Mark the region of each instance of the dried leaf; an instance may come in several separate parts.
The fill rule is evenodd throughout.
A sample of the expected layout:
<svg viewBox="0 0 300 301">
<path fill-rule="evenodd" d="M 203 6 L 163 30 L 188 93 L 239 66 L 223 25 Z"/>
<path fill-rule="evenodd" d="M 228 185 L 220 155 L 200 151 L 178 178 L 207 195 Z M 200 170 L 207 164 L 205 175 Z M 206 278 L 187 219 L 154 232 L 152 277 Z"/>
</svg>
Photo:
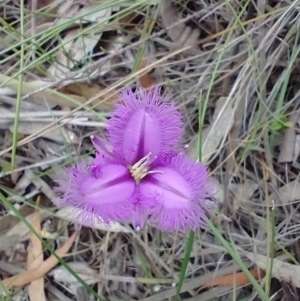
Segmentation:
<svg viewBox="0 0 300 301">
<path fill-rule="evenodd" d="M 91 23 L 96 22 L 100 26 L 90 26 L 89 31 L 86 26 L 83 31 L 81 26 L 69 30 L 61 42 L 62 46 L 59 49 L 56 55 L 56 61 L 48 70 L 49 74 L 53 76 L 55 79 L 65 77 L 66 73 L 71 71 L 77 64 L 83 60 L 88 58 L 99 41 L 104 31 L 112 29 L 103 25 L 107 24 L 112 13 L 112 7 L 106 7 L 99 11 L 99 5 L 90 3 L 88 2 L 83 5 L 79 3 L 67 1 L 68 2 L 63 3 L 57 13 L 61 15 L 58 22 L 65 22 L 63 18 L 70 17 L 74 17 L 75 14 L 78 19 L 73 24 Z"/>
<path fill-rule="evenodd" d="M 75 144 L 79 143 L 79 139 L 76 135 L 76 134 L 68 130 L 67 131 L 64 127 L 60 127 L 52 130 L 48 132 L 43 133 L 42 136 L 43 137 L 50 139 L 57 142 L 64 143 L 66 142 Z M 39 122 L 20 122 L 18 128 L 18 133 L 20 133 L 26 135 L 30 135 L 35 133 L 41 129 L 44 125 L 43 123 Z M 13 124 L 10 128 L 10 131 L 13 132 L 14 128 Z"/>
<path fill-rule="evenodd" d="M 105 88 L 101 86 L 95 84 L 83 83 L 71 83 L 63 87 L 58 90 L 60 92 L 68 95 L 77 100 L 81 103 L 85 103 L 89 98 L 93 97 L 104 90 Z M 109 96 L 109 99 L 105 102 L 103 102 L 104 97 L 102 97 L 93 102 L 93 105 L 96 110 L 104 111 L 108 111 L 112 109 L 114 104 L 118 102 L 119 100 L 116 92 L 110 92 L 105 94 L 105 98 Z M 74 108 L 77 106 L 68 102 L 64 101 L 59 103 L 60 106 L 64 106 Z"/>
<path fill-rule="evenodd" d="M 115 7 L 107 6 L 103 9 L 99 11 L 99 3 L 94 3 L 94 5 L 92 1 L 77 2 L 77 1 L 70 0 L 62 3 L 58 9 L 58 14 L 60 17 L 58 20 L 59 23 L 63 23 L 65 22 L 64 18 L 71 17 L 72 19 L 75 15 L 77 19 L 74 24 L 86 23 L 90 23 L 107 24 L 109 20 L 109 16 L 114 12 L 118 11 L 120 7 Z"/>
<path fill-rule="evenodd" d="M 28 9 L 31 9 L 32 3 L 36 1 L 37 5 L 37 9 L 40 9 L 48 6 L 52 4 L 53 3 L 57 2 L 57 0 L 32 0 L 27 3 Z"/>
<path fill-rule="evenodd" d="M 39 267 L 43 262 L 43 251 L 42 244 L 39 238 L 33 233 L 31 233 L 31 247 L 29 250 L 27 260 L 28 271 L 33 270 Z M 44 290 L 44 278 L 42 277 L 31 282 L 28 287 L 28 293 L 31 301 L 46 301 L 46 298 Z M 40 213 L 38 208 L 35 209 L 32 226 L 38 234 L 39 236 L 41 232 L 41 222 Z M 40 195 L 39 194 L 37 201 L 38 206 L 40 199 Z"/>
<path fill-rule="evenodd" d="M 202 290 L 209 287 L 218 286 L 240 286 L 250 284 L 250 282 L 248 278 L 243 272 L 238 272 L 240 273 L 236 273 L 229 275 L 228 275 L 213 279 L 209 281 L 198 289 L 195 294 L 195 295 L 199 294 Z M 251 275 L 257 280 L 263 278 L 265 274 L 264 270 L 260 269 L 255 269 L 250 271 Z"/>
<path fill-rule="evenodd" d="M 65 74 L 71 71 L 80 61 L 88 56 L 93 50 L 93 49 L 100 39 L 102 35 L 102 33 L 86 35 L 81 34 L 78 38 L 81 28 L 77 28 L 69 31 L 62 41 L 63 46 L 61 47 L 56 55 L 55 61 L 48 70 L 49 74 L 55 79 L 57 79 L 65 76 Z"/>
<path fill-rule="evenodd" d="M 93 85 L 85 83 L 78 83 L 70 82 L 65 84 L 65 86 L 59 88 L 58 91 L 67 95 L 75 100 L 75 102 L 69 100 L 58 93 L 54 94 L 52 90 L 46 90 L 32 95 L 30 99 L 36 104 L 40 105 L 47 101 L 50 108 L 58 105 L 63 107 L 76 108 L 87 101 L 87 98 L 93 97 L 99 93 L 105 90 L 105 87 L 98 85 Z M 112 108 L 112 104 L 118 101 L 118 97 L 116 96 L 116 92 L 112 91 L 103 95 L 93 102 L 96 110 L 106 111 L 110 111 Z M 4 96 L 14 95 L 17 93 L 19 85 L 18 81 L 5 75 L 0 74 L 0 85 L 6 82 L 5 87 L 0 87 L 0 95 L 6 95 Z M 48 85 L 51 81 L 41 80 L 29 82 L 23 82 L 22 89 L 22 93 L 23 95 L 32 93 L 40 88 Z M 72 90 L 77 90 L 75 94 L 66 92 L 71 89 Z M 102 101 L 108 98 L 105 103 Z M 121 47 L 119 43 L 119 47 Z"/>
<path fill-rule="evenodd" d="M 91 269 L 87 263 L 83 262 L 71 262 L 67 264 L 80 278 L 88 284 L 90 285 L 99 282 L 99 277 L 96 272 L 92 269 Z M 49 274 L 51 276 L 58 282 L 65 283 L 63 284 L 69 285 L 73 284 L 71 285 L 77 284 L 78 286 L 82 286 L 81 285 L 76 278 L 67 271 L 64 266 L 60 265 L 51 271 Z"/>
<path fill-rule="evenodd" d="M 251 260 L 261 269 L 266 270 L 267 267 L 272 265 L 272 276 L 278 280 L 280 281 L 284 281 L 290 283 L 295 286 L 295 287 L 300 288 L 300 281 L 299 283 L 300 275 L 300 266 L 288 263 L 285 262 L 276 258 L 273 258 L 271 263 L 271 258 L 267 258 L 266 256 L 257 254 L 249 253 L 248 252 L 244 254 Z"/>
<path fill-rule="evenodd" d="M 47 102 L 50 108 L 58 105 L 66 107 L 75 108 L 82 104 L 86 102 L 86 97 L 82 96 L 75 95 L 69 94 L 68 96 L 72 97 L 76 101 L 80 103 L 78 104 L 69 100 L 61 95 L 57 94 L 53 94 L 52 90 L 44 90 L 46 91 L 39 92 L 35 94 L 31 97 L 34 103 L 39 105 Z M 0 85 L 8 80 L 5 87 L 0 89 L 0 95 L 13 95 L 17 93 L 18 87 L 18 81 L 2 74 L 0 74 Z M 109 92 L 106 96 L 106 94 L 99 98 L 99 101 L 94 102 L 99 104 L 95 108 L 103 111 L 112 109 L 110 104 L 119 99 L 115 96 L 116 92 Z M 24 82 L 22 86 L 22 94 L 29 94 L 49 84 L 51 81 L 46 81 L 38 80 L 40 81 L 28 82 Z M 99 85 L 97 93 L 99 93 L 105 89 Z M 102 101 L 107 98 L 111 99 L 107 104 Z M 77 85 L 77 83 L 72 83 L 68 85 Z M 61 87 L 59 91 L 63 91 L 64 87 Z M 92 92 L 97 89 L 93 86 Z M 86 84 L 86 88 L 88 88 L 90 84 Z M 87 92 L 85 89 L 85 93 L 91 93 L 89 91 Z M 85 83 L 80 86 L 84 87 Z"/>
<path fill-rule="evenodd" d="M 195 45 L 200 35 L 200 29 L 193 29 L 189 27 L 184 24 L 180 24 L 168 30 L 167 33 L 171 40 L 176 44 L 178 48 L 183 47 L 190 45 Z M 164 27 L 168 27 L 174 23 L 178 22 L 179 17 L 179 13 L 176 7 L 173 5 L 171 0 L 163 0 L 161 7 L 161 12 L 162 22 Z"/>
<path fill-rule="evenodd" d="M 9 224 L 14 226 L 10 227 L 9 226 L 9 230 L 7 230 L 3 236 L 3 241 L 1 241 L 0 247 L 0 251 L 9 249 L 9 248 L 13 247 L 16 243 L 21 241 L 25 239 L 29 239 L 30 230 L 29 229 L 24 222 L 19 220 L 20 219 L 14 216 L 8 215 L 7 214 L 7 218 L 11 220 L 11 224 Z M 20 210 L 20 213 L 25 217 L 26 221 L 30 224 L 32 224 L 34 216 L 34 213 L 29 213 L 32 212 L 32 206 L 30 211 L 29 212 L 26 208 L 29 206 L 25 206 L 27 207 L 23 209 L 23 205 Z M 42 219 L 49 214 L 44 212 L 42 215 Z"/>
<path fill-rule="evenodd" d="M 300 200 L 300 187 L 298 179 L 293 181 L 288 183 L 280 188 L 279 187 L 278 193 L 273 193 L 268 196 L 269 201 L 270 200 L 274 200 L 275 204 L 286 204 Z"/>
<path fill-rule="evenodd" d="M 98 222 L 100 221 L 95 221 L 94 224 L 94 228 L 102 231 L 117 232 L 130 233 L 131 231 L 124 226 L 117 222 L 111 222 L 109 226 L 103 223 Z M 69 207 L 64 207 L 57 211 L 55 215 L 60 218 L 72 222 L 76 221 L 78 214 L 80 214 L 80 209 L 67 206 Z M 82 223 L 84 224 L 82 225 L 88 226 L 90 225 Z"/>
<path fill-rule="evenodd" d="M 294 127 L 288 127 L 285 131 L 283 142 L 284 143 L 280 144 L 281 148 L 280 149 L 280 153 L 278 157 L 278 163 L 289 163 L 293 161 L 295 147 L 296 139 L 296 131 Z M 297 121 L 299 116 L 299 112 L 297 112 L 290 116 L 289 120 L 292 124 L 296 124 Z"/>
<path fill-rule="evenodd" d="M 233 202 L 233 209 L 237 211 L 241 204 L 247 202 L 251 198 L 255 191 L 259 186 L 256 182 L 250 179 L 245 179 L 247 180 L 243 183 L 230 183 L 229 186 L 230 191 L 232 192 L 234 197 Z"/>
<path fill-rule="evenodd" d="M 224 200 L 224 194 L 225 196 L 224 189 L 224 185 L 223 185 L 217 180 L 215 178 L 212 184 L 213 189 L 212 194 L 213 198 L 216 200 L 216 204 L 219 204 L 223 202 Z"/>
<path fill-rule="evenodd" d="M 131 40 L 132 38 L 133 37 L 129 34 L 125 36 L 123 35 L 119 35 L 115 37 L 112 37 L 107 43 L 106 41 L 104 46 L 103 44 L 103 50 L 104 48 L 103 54 L 116 54 L 116 56 L 113 57 L 99 68 L 93 72 L 91 76 L 95 76 L 96 75 L 97 77 L 106 75 L 109 72 L 114 68 L 119 66 L 122 61 L 122 59 L 118 57 L 117 54 L 116 53 L 122 49 L 124 45 L 128 44 Z"/>
<path fill-rule="evenodd" d="M 29 270 L 19 275 L 14 276 L 3 280 L 2 283 L 5 287 L 9 288 L 14 287 L 20 287 L 24 286 L 33 281 L 42 277 L 50 271 L 58 262 L 58 260 L 52 254 L 48 259 L 43 262 L 39 267 L 32 270 Z M 78 233 L 76 230 L 69 238 L 62 247 L 55 251 L 56 255 L 60 257 L 64 256 L 69 250 L 72 246 L 75 239 Z"/>
<path fill-rule="evenodd" d="M 227 135 L 231 128 L 233 122 L 233 118 L 235 109 L 231 102 L 226 97 L 222 97 L 217 101 L 212 123 L 209 127 L 205 128 L 202 133 L 202 142 L 203 140 L 202 149 L 202 162 L 207 163 L 211 156 L 215 153 L 217 148 L 220 149 L 219 145 L 224 142 L 227 137 Z M 197 148 L 198 147 L 199 135 L 197 134 L 192 140 L 189 146 L 187 153 L 190 157 L 196 160 L 198 159 L 198 155 Z"/>
<path fill-rule="evenodd" d="M 300 135 L 296 135 L 295 143 L 294 146 L 293 157 L 292 162 L 294 163 L 298 160 L 300 153 Z"/>
<path fill-rule="evenodd" d="M 46 90 L 46 91 L 39 92 L 35 94 L 31 97 L 33 101 L 37 104 L 41 104 L 42 101 L 46 101 L 50 103 L 50 104 L 53 103 L 55 107 L 56 106 L 58 101 L 59 103 L 61 101 L 66 103 L 71 104 L 71 102 L 64 98 L 57 95 L 52 94 L 50 90 Z M 2 88 L 0 88 L 0 95 L 12 95 L 16 94 L 18 90 L 19 84 L 18 80 L 12 78 L 3 74 L 0 74 L 0 86 L 4 84 L 5 82 L 5 86 Z M 36 82 L 31 82 L 29 83 L 23 82 L 22 87 L 22 93 L 23 95 L 32 93 L 40 88 L 49 84 L 49 82 L 43 81 L 34 81 Z M 54 106 L 49 106 L 52 107 Z"/>
<path fill-rule="evenodd" d="M 139 77 L 139 80 L 140 84 L 143 88 L 148 89 L 154 86 L 154 81 L 151 76 L 147 73 L 146 73 Z M 147 61 L 145 57 L 143 57 L 140 62 L 139 66 L 138 67 L 138 71 L 143 69 L 143 68 L 147 67 Z"/>
<path fill-rule="evenodd" d="M 123 16 L 120 16 L 117 20 L 119 27 L 123 30 L 132 30 L 136 28 L 138 26 L 140 19 L 138 18 L 139 14 L 138 12 L 134 11 L 135 12 L 131 12 Z"/>
<path fill-rule="evenodd" d="M 53 22 L 49 22 L 41 24 L 40 24 L 36 26 L 35 30 L 35 34 L 38 34 L 43 32 L 46 31 L 53 26 Z M 24 36 L 28 38 L 32 37 L 32 35 L 33 33 L 31 28 L 27 30 L 24 34 Z"/>
<path fill-rule="evenodd" d="M 0 233 L 9 231 L 14 228 L 19 221 L 19 218 L 16 216 L 12 215 L 9 213 L 1 217 L 0 218 Z M 28 205 L 26 203 L 22 205 L 21 206 L 18 211 L 22 216 L 26 216 L 32 213 L 34 211 L 33 210 L 32 206 Z M 0 245 L 0 250 L 3 250 L 3 248 L 2 248 L 6 241 L 6 238 L 5 241 L 2 246 L 2 241 Z"/>
<path fill-rule="evenodd" d="M 6 232 L 5 237 L 7 238 L 16 236 L 21 237 L 23 237 L 29 233 L 29 229 L 28 228 L 24 223 L 25 222 L 20 221 L 19 223 L 15 224 L 13 228 Z M 26 216 L 26 221 L 30 224 L 32 224 L 34 216 L 34 214 L 28 214 L 30 215 Z"/>
</svg>

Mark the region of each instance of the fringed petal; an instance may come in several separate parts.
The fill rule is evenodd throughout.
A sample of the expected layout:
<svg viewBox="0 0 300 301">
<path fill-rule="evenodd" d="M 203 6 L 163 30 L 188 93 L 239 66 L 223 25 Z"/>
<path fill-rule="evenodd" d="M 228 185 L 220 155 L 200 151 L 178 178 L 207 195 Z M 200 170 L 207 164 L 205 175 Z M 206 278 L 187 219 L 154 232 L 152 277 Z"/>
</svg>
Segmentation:
<svg viewBox="0 0 300 301">
<path fill-rule="evenodd" d="M 155 173 L 148 175 L 140 184 L 139 188 L 144 200 L 148 200 L 147 202 L 149 206 L 150 221 L 165 230 L 181 230 L 185 231 L 190 229 L 195 230 L 197 226 L 205 223 L 206 200 L 210 195 L 211 188 L 208 181 L 208 173 L 205 167 L 198 163 L 192 162 L 183 155 L 171 155 L 158 163 L 154 169 Z"/>
<path fill-rule="evenodd" d="M 108 121 L 107 127 L 109 140 L 114 147 L 118 149 L 117 153 L 122 153 L 129 164 L 133 164 L 150 153 L 152 154 L 152 160 L 154 160 L 161 154 L 177 146 L 181 138 L 182 132 L 182 125 L 181 116 L 173 105 L 160 95 L 160 88 L 155 88 L 149 91 L 142 90 L 134 93 L 129 89 L 125 89 L 120 96 L 122 103 L 116 105 L 116 109 Z"/>
<path fill-rule="evenodd" d="M 134 206 L 132 202 L 136 187 L 134 181 L 130 175 L 129 170 L 123 165 L 110 163 L 92 167 L 82 163 L 75 166 L 67 170 L 66 179 L 59 182 L 60 186 L 55 189 L 62 194 L 59 204 L 61 206 L 71 206 L 79 208 L 82 210 L 81 218 L 86 221 L 90 218 L 92 222 L 97 217 L 106 223 L 113 221 L 124 221 L 132 218 Z"/>
</svg>

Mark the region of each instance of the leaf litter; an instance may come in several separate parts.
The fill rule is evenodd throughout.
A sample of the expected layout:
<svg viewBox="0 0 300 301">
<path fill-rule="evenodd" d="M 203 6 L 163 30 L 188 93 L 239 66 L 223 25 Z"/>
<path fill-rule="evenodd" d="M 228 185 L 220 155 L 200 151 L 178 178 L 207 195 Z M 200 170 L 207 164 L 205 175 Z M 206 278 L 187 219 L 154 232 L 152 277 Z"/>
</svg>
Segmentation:
<svg viewBox="0 0 300 301">
<path fill-rule="evenodd" d="M 104 136 L 105 123 L 114 104 L 118 102 L 118 93 L 125 86 L 148 88 L 160 83 L 184 116 L 185 134 L 183 141 L 190 156 L 197 160 L 198 137 L 201 132 L 203 161 L 208 165 L 215 182 L 215 200 L 217 211 L 209 217 L 225 238 L 233 244 L 249 270 L 256 274 L 260 268 L 261 286 L 268 275 L 268 248 L 274 248 L 271 289 L 273 300 L 281 300 L 282 294 L 296 299 L 299 287 L 295 276 L 298 272 L 294 260 L 299 261 L 298 227 L 299 215 L 299 123 L 297 54 L 300 48 L 297 33 L 300 1 L 271 1 L 264 3 L 233 1 L 229 2 L 177 1 L 128 2 L 92 1 L 28 1 L 24 12 L 25 50 L 25 66 L 18 137 L 19 141 L 15 170 L 10 168 L 13 125 L 19 85 L 17 77 L 20 59 L 20 5 L 18 1 L 6 0 L 0 10 L 1 23 L 0 34 L 0 190 L 9 202 L 66 261 L 73 270 L 105 300 L 166 300 L 176 295 L 176 287 L 185 248 L 186 236 L 180 232 L 175 235 L 148 226 L 136 234 L 128 224 L 114 224 L 109 227 L 97 223 L 94 231 L 84 226 L 79 231 L 76 242 L 72 221 L 73 211 L 56 209 L 57 196 L 53 191 L 54 183 L 64 166 L 90 158 L 92 147 L 88 137 L 94 134 Z M 46 300 L 93 300 L 93 296 L 60 264 L 34 238 L 27 226 L 4 204 L 0 203 L 0 261 L 9 265 L 0 265 L 0 277 L 5 286 L 21 286 L 11 297 L 25 300 L 27 289 L 31 301 L 35 298 L 32 287 L 36 284 L 45 291 Z M 182 299 L 220 300 L 256 296 L 255 291 L 224 248 L 209 230 L 197 232 L 181 295 Z M 199 94 L 203 100 L 209 92 L 209 101 L 206 109 L 203 128 L 198 125 Z M 32 254 L 40 253 L 43 260 L 38 267 L 24 271 Z M 273 226 L 274 234 L 271 243 L 267 238 Z M 36 210 L 35 201 L 40 194 L 41 202 Z M 210 287 L 224 285 L 230 288 L 225 290 Z M 279 259 L 283 253 L 288 254 L 288 260 Z M 37 4 L 38 13 L 33 14 L 32 9 Z M 276 216 L 270 225 L 270 213 Z M 145 51 L 141 53 L 141 46 L 147 46 Z"/>
<path fill-rule="evenodd" d="M 32 270 L 39 267 L 43 262 L 43 249 L 42 244 L 39 238 L 34 234 L 36 233 L 31 233 L 31 246 L 28 252 L 27 263 L 27 271 Z M 31 282 L 28 286 L 28 291 L 29 297 L 31 301 L 45 301 L 46 299 L 44 287 L 44 278 L 42 277 Z M 40 235 L 41 231 L 41 225 L 40 214 L 39 210 L 35 210 L 32 225 L 38 235 Z M 40 197 L 38 195 L 37 201 L 37 205 L 39 205 Z"/>
</svg>

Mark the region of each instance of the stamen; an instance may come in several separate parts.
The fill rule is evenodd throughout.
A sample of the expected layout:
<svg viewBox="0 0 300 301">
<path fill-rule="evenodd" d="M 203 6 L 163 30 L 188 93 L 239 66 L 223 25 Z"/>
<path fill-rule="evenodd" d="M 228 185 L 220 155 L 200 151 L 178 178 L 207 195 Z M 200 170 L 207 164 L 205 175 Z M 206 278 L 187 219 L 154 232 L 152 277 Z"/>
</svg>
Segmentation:
<svg viewBox="0 0 300 301">
<path fill-rule="evenodd" d="M 140 169 L 145 167 L 149 165 L 150 161 L 151 152 L 149 152 L 146 156 L 141 159 L 135 164 L 132 167 L 133 170 L 140 170 Z"/>
<path fill-rule="evenodd" d="M 139 183 L 147 174 L 162 173 L 161 171 L 156 171 L 154 170 L 150 171 L 149 169 L 151 153 L 150 151 L 146 156 L 141 159 L 136 163 L 133 166 L 129 165 L 128 167 L 130 171 L 132 177 L 133 177 L 137 184 L 139 184 Z"/>
</svg>

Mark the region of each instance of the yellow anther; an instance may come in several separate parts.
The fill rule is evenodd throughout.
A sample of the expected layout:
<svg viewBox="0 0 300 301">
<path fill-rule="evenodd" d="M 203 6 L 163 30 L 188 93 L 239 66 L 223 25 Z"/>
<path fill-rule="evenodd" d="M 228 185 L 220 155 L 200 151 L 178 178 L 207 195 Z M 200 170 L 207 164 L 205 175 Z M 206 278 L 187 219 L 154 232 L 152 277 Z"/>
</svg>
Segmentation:
<svg viewBox="0 0 300 301">
<path fill-rule="evenodd" d="M 139 184 L 141 180 L 149 174 L 158 173 L 163 173 L 160 171 L 150 171 L 149 169 L 151 153 L 150 151 L 147 155 L 141 159 L 136 163 L 133 166 L 129 165 L 128 167 L 130 171 L 132 177 L 133 177 L 137 184 Z"/>
<path fill-rule="evenodd" d="M 132 177 L 133 177 L 137 184 L 148 174 L 149 169 L 150 159 L 151 153 L 150 153 L 144 157 L 132 166 L 129 166 L 129 169 Z"/>
</svg>

